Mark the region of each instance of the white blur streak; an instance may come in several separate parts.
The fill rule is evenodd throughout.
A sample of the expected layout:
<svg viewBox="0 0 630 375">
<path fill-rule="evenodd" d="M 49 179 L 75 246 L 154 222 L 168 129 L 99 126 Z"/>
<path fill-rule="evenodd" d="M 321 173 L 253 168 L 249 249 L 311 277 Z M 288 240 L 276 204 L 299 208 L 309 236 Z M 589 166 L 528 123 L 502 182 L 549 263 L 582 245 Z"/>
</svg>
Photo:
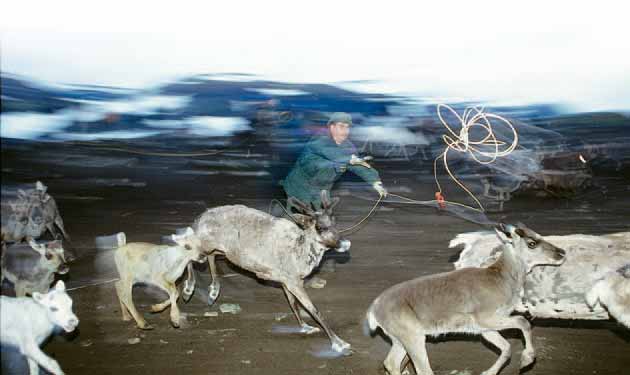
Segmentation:
<svg viewBox="0 0 630 375">
<path fill-rule="evenodd" d="M 0 114 L 1 125 L 0 136 L 4 138 L 35 139 L 43 135 L 58 132 L 76 122 L 93 122 L 102 120 L 110 113 L 125 114 L 146 115 L 155 114 L 159 110 L 172 111 L 186 107 L 192 99 L 187 96 L 143 95 L 135 97 L 113 101 L 74 100 L 82 104 L 72 108 L 66 108 L 52 114 L 46 114 L 30 112 L 20 113 L 4 113 Z M 61 133 L 53 135 L 54 138 L 68 140 L 68 139 L 89 140 L 103 138 L 132 138 L 131 132 L 106 132 L 97 134 Z M 160 132 L 138 132 L 137 137 L 156 135 Z"/>
<path fill-rule="evenodd" d="M 247 131 L 252 129 L 249 125 L 249 121 L 240 117 L 229 117 L 207 116 L 198 116 L 184 119 L 183 121 L 190 126 L 189 133 L 202 136 L 229 136 L 239 132 Z"/>
<path fill-rule="evenodd" d="M 62 129 L 70 125 L 71 121 L 70 117 L 63 113 L 53 114 L 46 114 L 26 112 L 20 113 L 4 113 L 0 114 L 0 136 L 3 138 L 34 139 L 44 134 Z"/>
<path fill-rule="evenodd" d="M 410 129 L 381 126 L 367 126 L 353 129 L 353 137 L 367 142 L 401 145 L 428 145 L 429 142 L 422 133 L 414 133 L 409 130 Z"/>
<path fill-rule="evenodd" d="M 180 120 L 159 120 L 149 119 L 145 119 L 141 122 L 148 126 L 157 128 L 176 129 L 184 127 L 184 123 Z"/>
<path fill-rule="evenodd" d="M 124 131 L 112 131 L 93 133 L 83 133 L 61 132 L 51 134 L 51 137 L 60 140 L 72 140 L 89 141 L 103 139 L 130 139 L 154 136 L 160 134 L 160 131 Z"/>
<path fill-rule="evenodd" d="M 255 88 L 257 89 L 247 89 L 248 91 L 252 91 L 271 96 L 292 96 L 307 95 L 310 93 L 302 90 L 290 89 L 261 89 Z"/>
<path fill-rule="evenodd" d="M 192 98 L 184 96 L 147 95 L 149 96 L 139 96 L 124 100 L 98 102 L 94 104 L 94 111 L 105 113 L 113 113 L 130 114 L 143 115 L 154 114 L 158 110 L 175 110 L 186 107 L 190 102 Z"/>
</svg>

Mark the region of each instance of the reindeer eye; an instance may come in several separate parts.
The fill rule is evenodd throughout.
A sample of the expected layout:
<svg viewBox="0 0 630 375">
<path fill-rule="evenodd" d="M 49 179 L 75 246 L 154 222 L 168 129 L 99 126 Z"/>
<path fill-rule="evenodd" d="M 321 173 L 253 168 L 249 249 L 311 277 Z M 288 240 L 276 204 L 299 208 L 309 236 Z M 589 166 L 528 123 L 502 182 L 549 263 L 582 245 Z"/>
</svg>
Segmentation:
<svg viewBox="0 0 630 375">
<path fill-rule="evenodd" d="M 528 243 L 527 243 L 529 248 L 532 249 L 536 247 L 537 243 L 534 241 L 528 241 Z"/>
<path fill-rule="evenodd" d="M 184 246 L 186 250 L 192 250 L 192 247 L 188 244 L 187 244 Z"/>
<path fill-rule="evenodd" d="M 51 260 L 53 257 L 53 256 L 50 252 L 46 252 L 45 255 L 45 256 L 47 260 Z"/>
<path fill-rule="evenodd" d="M 53 312 L 57 312 L 59 309 L 57 307 L 53 306 L 49 308 L 51 309 L 50 310 Z"/>
</svg>

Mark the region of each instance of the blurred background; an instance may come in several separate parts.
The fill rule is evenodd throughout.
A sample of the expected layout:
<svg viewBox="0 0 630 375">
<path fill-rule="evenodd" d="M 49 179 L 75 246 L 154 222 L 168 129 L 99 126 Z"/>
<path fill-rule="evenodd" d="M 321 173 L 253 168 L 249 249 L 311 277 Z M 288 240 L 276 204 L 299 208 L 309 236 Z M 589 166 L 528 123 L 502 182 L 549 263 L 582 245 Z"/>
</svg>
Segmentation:
<svg viewBox="0 0 630 375">
<path fill-rule="evenodd" d="M 594 169 L 608 175 L 627 176 L 630 157 L 630 54 L 622 4 L 610 1 L 591 5 L 561 6 L 538 0 L 521 6 L 494 1 L 459 4 L 447 3 L 368 5 L 357 2 L 302 4 L 287 1 L 239 2 L 200 5 L 189 1 L 175 7 L 166 3 L 138 1 L 132 4 L 116 1 L 94 7 L 70 0 L 46 4 L 26 1 L 3 7 L 1 74 L 2 81 L 1 134 L 4 147 L 31 142 L 70 144 L 76 149 L 97 144 L 111 149 L 98 159 L 35 153 L 29 157 L 65 165 L 77 164 L 98 167 L 129 161 L 129 149 L 151 152 L 200 152 L 207 149 L 221 150 L 222 158 L 176 162 L 170 167 L 178 173 L 202 174 L 227 173 L 270 178 L 272 187 L 285 176 L 307 139 L 323 131 L 330 112 L 348 111 L 356 121 L 350 136 L 359 150 L 404 173 L 433 175 L 433 160 L 446 149 L 441 136 L 447 132 L 437 115 L 436 105 L 445 102 L 461 114 L 470 105 L 507 118 L 518 131 L 519 145 L 514 152 L 490 165 L 476 164 L 468 153 L 449 153 L 449 168 L 477 193 L 492 201 L 508 201 L 512 192 L 531 189 L 542 195 L 563 197 L 589 186 Z M 493 124 L 498 137 L 509 144 L 512 136 L 507 127 Z M 3 156 L 3 177 L 20 179 L 15 168 L 6 166 Z M 459 132 L 458 119 L 451 113 L 445 119 Z M 127 152 L 111 148 L 125 146 Z"/>
</svg>

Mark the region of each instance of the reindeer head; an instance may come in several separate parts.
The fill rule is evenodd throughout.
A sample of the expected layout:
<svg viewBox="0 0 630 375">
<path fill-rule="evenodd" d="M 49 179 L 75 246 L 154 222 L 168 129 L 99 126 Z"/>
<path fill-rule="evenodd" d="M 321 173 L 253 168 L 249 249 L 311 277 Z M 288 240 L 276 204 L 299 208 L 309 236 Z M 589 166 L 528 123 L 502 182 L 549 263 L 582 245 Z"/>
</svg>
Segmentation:
<svg viewBox="0 0 630 375">
<path fill-rule="evenodd" d="M 67 294 L 64 282 L 60 280 L 55 284 L 54 288 L 45 294 L 35 292 L 32 296 L 34 301 L 44 307 L 49 318 L 54 324 L 62 328 L 67 332 L 72 332 L 80 322 L 72 310 L 73 301 Z"/>
<path fill-rule="evenodd" d="M 69 270 L 65 255 L 65 251 L 60 240 L 56 240 L 40 244 L 31 239 L 28 242 L 31 248 L 42 255 L 45 260 L 46 264 L 58 274 L 66 274 Z"/>
<path fill-rule="evenodd" d="M 524 261 L 527 267 L 527 272 L 531 271 L 533 267 L 541 265 L 561 265 L 565 260 L 566 252 L 546 241 L 539 234 L 528 228 L 523 223 L 518 223 L 517 226 L 499 224 L 495 229 L 501 241 L 512 246 L 518 257 Z"/>
<path fill-rule="evenodd" d="M 204 249 L 201 241 L 194 231 L 191 227 L 188 227 L 181 233 L 170 235 L 173 242 L 182 247 L 188 252 L 192 260 L 197 262 L 201 262 L 205 261 L 210 252 Z"/>
<path fill-rule="evenodd" d="M 293 197 L 289 198 L 291 204 L 298 209 L 301 213 L 292 214 L 293 219 L 303 228 L 305 229 L 314 227 L 320 238 L 320 242 L 327 247 L 332 248 L 337 248 L 340 237 L 339 233 L 335 227 L 335 219 L 333 215 L 333 210 L 339 201 L 339 198 L 331 198 L 326 190 L 322 190 L 320 195 L 321 201 L 321 207 L 317 208 L 307 205 Z"/>
</svg>

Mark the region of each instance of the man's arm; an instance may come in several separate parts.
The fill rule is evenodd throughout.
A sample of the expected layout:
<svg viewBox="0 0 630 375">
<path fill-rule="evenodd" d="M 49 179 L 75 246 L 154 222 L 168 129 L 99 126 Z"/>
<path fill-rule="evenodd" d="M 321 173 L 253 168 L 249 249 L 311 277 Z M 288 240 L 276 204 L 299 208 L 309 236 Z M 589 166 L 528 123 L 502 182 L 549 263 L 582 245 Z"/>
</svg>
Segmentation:
<svg viewBox="0 0 630 375">
<path fill-rule="evenodd" d="M 332 140 L 322 137 L 309 142 L 307 146 L 310 152 L 323 158 L 336 163 L 348 163 L 353 153 L 354 147 L 351 143 L 345 143 L 341 145 L 336 145 Z"/>
<path fill-rule="evenodd" d="M 378 172 L 373 168 L 368 168 L 362 165 L 348 165 L 347 169 L 357 175 L 361 178 L 366 182 L 372 185 L 377 182 L 380 182 L 380 177 Z"/>
</svg>

